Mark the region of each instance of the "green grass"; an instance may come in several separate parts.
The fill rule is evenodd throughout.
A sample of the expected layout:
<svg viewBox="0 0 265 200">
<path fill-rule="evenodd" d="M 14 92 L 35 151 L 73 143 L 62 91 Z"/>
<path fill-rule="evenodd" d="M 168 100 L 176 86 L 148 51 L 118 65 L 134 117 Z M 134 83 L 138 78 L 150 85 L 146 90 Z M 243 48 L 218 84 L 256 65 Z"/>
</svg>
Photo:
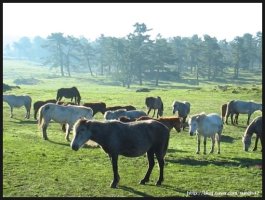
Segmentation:
<svg viewBox="0 0 265 200">
<path fill-rule="evenodd" d="M 161 186 L 154 186 L 159 175 L 157 161 L 150 178 L 150 182 L 145 185 L 138 184 L 146 172 L 148 163 L 145 155 L 135 158 L 130 158 L 119 156 L 119 173 L 121 178 L 118 189 L 113 189 L 109 187 L 113 177 L 111 163 L 107 155 L 99 148 L 85 147 L 76 152 L 71 149 L 69 143 L 65 140 L 58 124 L 52 122 L 47 129 L 49 141 L 44 141 L 41 136 L 41 132 L 32 116 L 29 120 L 24 120 L 25 108 L 14 108 L 14 118 L 9 118 L 9 106 L 3 102 L 3 197 L 10 197 L 100 197 L 162 197 L 175 196 L 186 197 L 193 193 L 215 196 L 225 196 L 244 197 L 249 196 L 262 197 L 262 170 L 256 166 L 262 164 L 262 156 L 260 142 L 256 152 L 243 152 L 241 138 L 245 130 L 247 115 L 239 115 L 239 126 L 225 125 L 221 145 L 221 154 L 196 155 L 196 137 L 189 136 L 188 129 L 178 134 L 175 130 L 171 130 L 169 147 L 165 158 L 164 181 Z M 144 103 L 145 97 L 159 95 L 163 100 L 165 109 L 164 116 L 172 116 L 171 104 L 175 100 L 185 100 L 191 102 L 191 115 L 203 111 L 207 113 L 214 112 L 220 113 L 220 106 L 232 99 L 253 100 L 261 103 L 262 96 L 261 76 L 245 76 L 251 79 L 246 81 L 247 84 L 226 84 L 230 86 L 227 91 L 214 90 L 218 83 L 204 81 L 198 86 L 168 82 L 163 82 L 157 87 L 150 85 L 146 87 L 154 89 L 147 93 L 138 93 L 134 91 L 141 86 L 133 85 L 128 89 L 115 85 L 108 79 L 104 80 L 103 77 L 92 77 L 88 74 L 80 74 L 74 73 L 72 78 L 60 78 L 56 70 L 49 71 L 43 67 L 38 67 L 33 64 L 23 61 L 4 61 L 3 76 L 4 83 L 15 85 L 13 81 L 17 78 L 28 78 L 33 77 L 43 82 L 37 85 L 21 85 L 21 89 L 15 89 L 5 93 L 22 94 L 29 94 L 34 101 L 55 98 L 57 89 L 61 87 L 70 87 L 74 85 L 79 89 L 83 102 L 103 101 L 109 106 L 130 104 L 142 110 L 146 110 Z M 103 120 L 102 114 L 97 113 L 94 119 Z M 255 112 L 250 119 L 261 115 L 261 112 Z M 207 144 L 207 152 L 209 152 L 211 143 L 209 138 Z M 239 90 L 238 94 L 231 93 L 234 89 Z M 255 136 L 252 137 L 252 148 L 254 142 Z"/>
</svg>

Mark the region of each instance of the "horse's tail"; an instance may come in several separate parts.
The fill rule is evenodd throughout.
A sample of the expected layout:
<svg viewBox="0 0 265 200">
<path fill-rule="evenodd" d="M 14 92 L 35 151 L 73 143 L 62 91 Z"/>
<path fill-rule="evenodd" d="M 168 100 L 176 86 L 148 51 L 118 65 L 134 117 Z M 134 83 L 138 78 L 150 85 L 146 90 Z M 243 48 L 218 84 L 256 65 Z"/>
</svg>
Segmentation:
<svg viewBox="0 0 265 200">
<path fill-rule="evenodd" d="M 61 94 L 60 89 L 58 89 L 57 92 L 56 101 L 58 101 L 60 96 L 60 92 Z"/>
<path fill-rule="evenodd" d="M 39 117 L 38 121 L 38 125 L 40 128 L 43 124 L 44 119 L 43 118 L 44 112 L 46 112 L 49 108 L 50 110 L 49 105 L 44 105 L 40 107 L 38 111 L 38 115 Z"/>
<path fill-rule="evenodd" d="M 233 100 L 229 102 L 228 101 L 225 115 L 225 119 L 226 118 L 230 115 L 231 111 L 231 107 L 234 101 L 235 100 Z"/>
<path fill-rule="evenodd" d="M 170 139 L 169 134 L 169 130 L 167 127 L 168 131 L 168 133 L 167 131 L 168 136 L 165 143 L 163 151 L 163 159 L 165 156 L 168 148 L 169 142 L 169 137 Z"/>
</svg>

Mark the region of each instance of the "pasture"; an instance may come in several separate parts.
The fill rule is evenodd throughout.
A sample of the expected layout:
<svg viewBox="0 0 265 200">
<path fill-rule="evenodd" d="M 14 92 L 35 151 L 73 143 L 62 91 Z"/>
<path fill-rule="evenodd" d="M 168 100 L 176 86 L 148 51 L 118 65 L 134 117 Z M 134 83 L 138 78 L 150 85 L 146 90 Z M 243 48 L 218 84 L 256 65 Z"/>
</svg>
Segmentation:
<svg viewBox="0 0 265 200">
<path fill-rule="evenodd" d="M 225 124 L 221 139 L 221 153 L 217 155 L 217 148 L 213 154 L 208 154 L 211 147 L 210 137 L 207 141 L 207 154 L 196 154 L 197 142 L 196 136 L 190 136 L 187 128 L 179 133 L 175 129 L 171 130 L 168 150 L 165 158 L 164 181 L 160 187 L 155 185 L 159 173 L 157 159 L 149 181 L 146 185 L 140 185 L 139 181 L 143 178 L 148 166 L 146 155 L 134 158 L 119 156 L 119 173 L 121 178 L 117 189 L 109 188 L 113 177 L 110 159 L 100 148 L 85 146 L 76 152 L 70 148 L 70 143 L 65 140 L 64 135 L 59 124 L 51 122 L 48 129 L 48 141 L 43 140 L 36 121 L 33 117 L 33 108 L 29 119 L 24 119 L 25 108 L 14 108 L 14 115 L 11 119 L 9 106 L 3 102 L 3 188 L 3 197 L 186 197 L 196 195 L 212 196 L 217 197 L 223 196 L 236 197 L 262 197 L 262 155 L 260 143 L 256 152 L 252 152 L 256 135 L 252 137 L 251 149 L 247 152 L 243 151 L 242 137 L 246 128 L 247 114 L 239 114 L 238 126 L 232 126 L 230 120 L 228 125 Z M 163 99 L 164 107 L 164 116 L 172 116 L 172 102 L 175 100 L 191 102 L 190 114 L 192 115 L 203 111 L 207 113 L 215 112 L 221 114 L 221 105 L 232 99 L 262 101 L 262 95 L 261 74 L 252 76 L 245 74 L 238 82 L 224 83 L 230 86 L 226 91 L 216 89 L 217 83 L 204 81 L 198 86 L 181 83 L 163 82 L 157 87 L 153 87 L 151 82 L 141 87 L 147 87 L 153 89 L 149 92 L 135 92 L 139 85 L 132 85 L 130 89 L 119 86 L 109 80 L 99 76 L 93 77 L 87 74 L 73 74 L 71 78 L 67 77 L 63 78 L 59 77 L 57 71 L 22 61 L 3 60 L 3 82 L 12 85 L 14 80 L 20 78 L 34 78 L 41 81 L 35 85 L 20 85 L 21 89 L 15 89 L 4 93 L 18 95 L 25 94 L 30 95 L 33 103 L 39 100 L 55 99 L 58 88 L 76 86 L 82 96 L 81 103 L 88 102 L 105 102 L 107 106 L 126 105 L 132 105 L 141 110 L 147 111 L 144 100 L 148 96 L 159 96 Z M 103 120 L 103 114 L 97 113 L 93 119 Z M 262 113 L 258 111 L 251 116 L 250 121 Z M 73 138 L 71 131 L 70 140 Z M 235 89 L 238 93 L 232 93 Z"/>
</svg>

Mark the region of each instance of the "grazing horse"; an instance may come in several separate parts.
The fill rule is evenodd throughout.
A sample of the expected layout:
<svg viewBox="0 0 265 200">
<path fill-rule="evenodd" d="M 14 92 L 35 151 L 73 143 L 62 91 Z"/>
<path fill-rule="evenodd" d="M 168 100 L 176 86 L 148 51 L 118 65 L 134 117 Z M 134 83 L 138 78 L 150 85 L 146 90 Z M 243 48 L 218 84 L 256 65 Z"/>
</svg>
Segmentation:
<svg viewBox="0 0 265 200">
<path fill-rule="evenodd" d="M 156 116 L 155 115 L 156 108 L 157 110 L 157 119 L 158 117 L 163 115 L 163 104 L 162 99 L 158 96 L 157 98 L 153 97 L 146 97 L 145 102 L 146 107 L 147 105 L 148 110 L 147 114 L 148 116 L 150 112 L 153 108 L 154 112 L 152 117 Z"/>
<path fill-rule="evenodd" d="M 52 103 L 48 103 L 40 107 L 38 113 L 39 119 L 38 124 L 42 129 L 42 133 L 43 139 L 48 140 L 47 133 L 47 131 L 46 131 L 50 121 L 52 120 L 58 123 L 63 124 L 67 124 L 65 135 L 65 139 L 70 142 L 69 138 L 69 134 L 71 129 L 76 121 L 81 118 L 92 119 L 93 113 L 92 109 L 83 106 L 71 105 L 63 106 L 65 105 L 60 105 Z"/>
<path fill-rule="evenodd" d="M 94 103 L 84 103 L 83 106 L 88 107 L 90 107 L 93 111 L 93 117 L 96 113 L 101 112 L 103 114 L 105 113 L 106 109 L 106 104 L 103 102 L 98 102 Z"/>
<path fill-rule="evenodd" d="M 183 130 L 185 129 L 186 125 L 186 119 L 190 112 L 190 103 L 186 101 L 181 102 L 177 101 L 174 101 L 172 105 L 173 109 L 173 113 L 174 115 L 177 111 L 178 112 L 178 116 L 182 118 L 183 118 Z"/>
<path fill-rule="evenodd" d="M 107 107 L 105 111 L 114 111 L 120 109 L 126 109 L 128 111 L 132 110 L 136 110 L 137 109 L 133 106 L 130 105 L 126 106 L 117 106 Z"/>
<path fill-rule="evenodd" d="M 40 107 L 47 103 L 56 103 L 56 100 L 54 99 L 50 99 L 52 100 L 41 101 L 37 101 L 33 104 L 34 114 L 34 119 L 38 120 L 37 119 L 37 113 Z"/>
<path fill-rule="evenodd" d="M 226 124 L 228 124 L 227 120 L 228 120 L 229 115 L 231 115 L 231 123 L 234 125 L 233 115 L 239 113 L 244 114 L 248 114 L 247 125 L 249 125 L 250 118 L 253 113 L 254 112 L 258 110 L 262 111 L 262 105 L 261 103 L 257 103 L 250 101 L 246 102 L 246 101 L 237 100 L 233 100 L 229 102 L 228 103 L 225 116 L 226 120 Z"/>
<path fill-rule="evenodd" d="M 111 160 L 114 178 L 111 184 L 111 188 L 116 188 L 120 178 L 118 172 L 118 156 L 121 155 L 128 157 L 138 157 L 147 152 L 147 156 L 149 165 L 145 177 L 140 182 L 140 184 L 144 184 L 149 181 L 150 175 L 155 164 L 154 155 L 155 155 L 158 161 L 160 172 L 159 178 L 155 185 L 161 185 L 163 180 L 164 158 L 168 147 L 169 139 L 169 129 L 161 123 L 154 120 L 149 120 L 127 123 L 123 123 L 117 120 L 100 122 L 101 121 L 79 120 L 75 123 L 73 131 L 74 135 L 71 144 L 71 148 L 76 151 L 90 139 L 95 142 L 98 143 L 109 156 Z"/>
<path fill-rule="evenodd" d="M 143 116 L 147 116 L 145 112 L 144 111 L 136 110 L 132 110 L 128 111 L 124 109 L 117 109 L 119 110 L 111 111 L 106 111 L 104 115 L 104 119 L 108 120 L 112 120 L 117 119 L 122 116 L 125 116 L 131 119 L 135 119 L 140 117 Z"/>
<path fill-rule="evenodd" d="M 210 137 L 212 141 L 212 145 L 210 153 L 213 153 L 214 149 L 215 141 L 216 138 L 218 145 L 218 154 L 220 154 L 220 139 L 223 128 L 223 123 L 221 118 L 218 114 L 214 113 L 213 113 L 206 115 L 205 113 L 201 113 L 193 116 L 188 120 L 189 128 L 189 132 L 191 136 L 194 135 L 195 131 L 197 132 L 197 140 L 198 144 L 196 153 L 199 154 L 200 150 L 200 144 L 201 136 L 205 137 L 204 138 L 204 154 L 206 154 L 206 143 L 207 137 Z"/>
<path fill-rule="evenodd" d="M 261 147 L 262 145 L 262 116 L 260 116 L 253 119 L 253 120 L 246 129 L 243 138 L 242 136 L 243 147 L 245 151 L 249 151 L 248 150 L 251 144 L 251 138 L 254 132 L 255 134 L 256 132 L 256 136 L 255 147 L 254 145 L 253 151 L 256 151 L 257 149 L 258 139 L 260 139 L 261 143 Z"/>
<path fill-rule="evenodd" d="M 59 101 L 64 97 L 67 98 L 71 98 L 71 102 L 72 101 L 74 97 L 75 103 L 75 104 L 80 105 L 80 103 L 81 97 L 79 92 L 77 88 L 75 87 L 71 87 L 73 88 L 62 88 L 58 89 L 57 94 L 56 100 Z"/>
<path fill-rule="evenodd" d="M 227 103 L 226 103 L 222 105 L 221 108 L 221 113 L 223 124 L 224 122 L 224 120 L 227 108 Z M 239 113 L 236 113 L 234 123 L 238 124 L 238 119 Z"/>
<path fill-rule="evenodd" d="M 25 107 L 26 111 L 26 113 L 25 118 L 29 119 L 30 118 L 30 114 L 31 104 L 32 100 L 30 96 L 26 95 L 17 96 L 15 95 L 10 95 L 4 94 L 3 97 L 3 101 L 7 103 L 9 103 L 8 104 L 10 108 L 10 116 L 12 119 L 13 115 L 13 107 L 19 108 L 23 106 Z"/>
</svg>

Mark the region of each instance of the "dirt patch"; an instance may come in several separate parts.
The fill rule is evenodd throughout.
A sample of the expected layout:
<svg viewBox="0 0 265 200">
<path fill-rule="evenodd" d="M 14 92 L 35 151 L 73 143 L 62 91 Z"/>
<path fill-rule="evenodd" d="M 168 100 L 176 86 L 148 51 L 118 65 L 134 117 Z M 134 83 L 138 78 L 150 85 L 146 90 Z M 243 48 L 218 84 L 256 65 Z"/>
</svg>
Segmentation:
<svg viewBox="0 0 265 200">
<path fill-rule="evenodd" d="M 20 78 L 13 81 L 13 82 L 18 85 L 23 85 L 21 84 L 28 85 L 35 85 L 41 82 L 43 82 L 39 80 L 34 78 L 30 78 L 24 79 L 25 78 Z"/>
</svg>

